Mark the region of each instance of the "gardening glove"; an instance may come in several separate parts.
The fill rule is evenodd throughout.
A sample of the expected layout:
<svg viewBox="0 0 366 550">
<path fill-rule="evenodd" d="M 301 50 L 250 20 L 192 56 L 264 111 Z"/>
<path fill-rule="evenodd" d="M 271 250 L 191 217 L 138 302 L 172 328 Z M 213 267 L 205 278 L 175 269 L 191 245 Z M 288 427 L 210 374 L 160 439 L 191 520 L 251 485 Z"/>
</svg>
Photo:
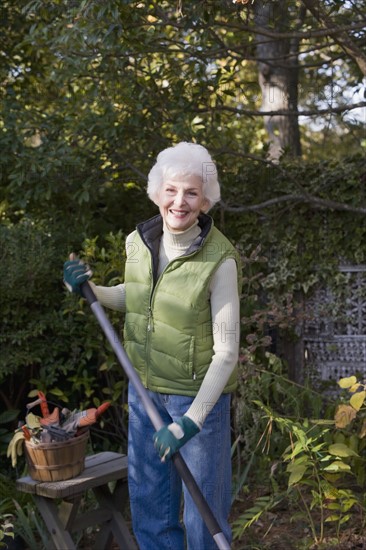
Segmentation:
<svg viewBox="0 0 366 550">
<path fill-rule="evenodd" d="M 14 434 L 13 438 L 9 443 L 7 450 L 7 457 L 11 459 L 12 467 L 16 467 L 17 461 L 17 457 L 23 454 L 23 447 L 25 435 L 22 429 L 17 429 Z"/>
<path fill-rule="evenodd" d="M 153 437 L 154 441 L 154 445 L 158 452 L 162 462 L 167 458 L 169 459 L 175 453 L 188 441 L 200 431 L 197 425 L 187 416 L 183 416 L 175 422 L 167 426 L 165 426 L 155 433 Z"/>
<path fill-rule="evenodd" d="M 70 260 L 64 263 L 64 269 L 63 273 L 65 285 L 69 291 L 77 294 L 82 295 L 80 285 L 91 278 L 92 272 L 87 264 L 78 259 L 75 260 Z"/>
</svg>

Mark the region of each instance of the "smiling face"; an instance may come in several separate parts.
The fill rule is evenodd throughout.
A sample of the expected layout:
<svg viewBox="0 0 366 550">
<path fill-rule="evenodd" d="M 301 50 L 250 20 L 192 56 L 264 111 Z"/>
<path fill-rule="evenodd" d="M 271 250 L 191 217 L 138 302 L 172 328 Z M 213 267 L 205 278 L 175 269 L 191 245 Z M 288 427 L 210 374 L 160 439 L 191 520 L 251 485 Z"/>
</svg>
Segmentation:
<svg viewBox="0 0 366 550">
<path fill-rule="evenodd" d="M 209 206 L 209 201 L 204 197 L 201 178 L 197 176 L 183 176 L 167 180 L 161 187 L 158 196 L 157 203 L 164 221 L 167 227 L 171 231 L 183 231 L 192 226 L 197 219 L 200 213 L 207 210 Z"/>
</svg>

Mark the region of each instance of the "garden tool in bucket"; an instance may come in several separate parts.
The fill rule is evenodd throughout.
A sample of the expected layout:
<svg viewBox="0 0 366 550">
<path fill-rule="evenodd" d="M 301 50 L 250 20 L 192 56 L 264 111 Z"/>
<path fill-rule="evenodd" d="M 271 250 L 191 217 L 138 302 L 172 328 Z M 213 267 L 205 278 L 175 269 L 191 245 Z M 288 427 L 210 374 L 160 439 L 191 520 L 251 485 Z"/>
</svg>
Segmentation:
<svg viewBox="0 0 366 550">
<path fill-rule="evenodd" d="M 164 424 L 161 418 L 120 342 L 118 337 L 101 305 L 98 301 L 89 283 L 87 281 L 81 284 L 81 290 L 82 294 L 89 304 L 103 331 L 108 340 L 129 380 L 133 385 L 139 396 L 154 427 L 157 431 L 162 428 Z M 178 451 L 172 456 L 172 460 L 179 474 L 191 495 L 203 519 L 219 550 L 230 550 L 230 546 L 210 508 L 187 465 Z"/>
</svg>

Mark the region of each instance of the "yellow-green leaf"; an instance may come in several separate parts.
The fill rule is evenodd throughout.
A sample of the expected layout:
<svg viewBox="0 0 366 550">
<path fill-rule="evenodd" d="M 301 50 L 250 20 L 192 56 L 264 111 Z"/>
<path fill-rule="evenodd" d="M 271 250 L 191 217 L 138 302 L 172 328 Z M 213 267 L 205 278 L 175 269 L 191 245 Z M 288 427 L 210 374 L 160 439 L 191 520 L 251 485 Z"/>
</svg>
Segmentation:
<svg viewBox="0 0 366 550">
<path fill-rule="evenodd" d="M 325 522 L 339 521 L 340 517 L 341 516 L 337 515 L 334 514 L 329 516 L 325 519 Z"/>
<path fill-rule="evenodd" d="M 33 429 L 38 428 L 41 426 L 40 423 L 40 417 L 37 416 L 32 413 L 28 413 L 26 417 L 26 424 L 29 428 Z"/>
<path fill-rule="evenodd" d="M 339 510 L 341 509 L 341 505 L 339 503 L 333 502 L 332 503 L 326 504 L 325 507 L 329 510 Z"/>
<path fill-rule="evenodd" d="M 351 398 L 350 401 L 351 406 L 357 411 L 359 411 L 363 404 L 365 400 L 366 396 L 366 391 L 356 392 Z"/>
<path fill-rule="evenodd" d="M 328 449 L 328 450 L 330 454 L 335 456 L 344 457 L 359 456 L 356 452 L 351 449 L 346 445 L 342 443 L 334 443 L 336 444 L 331 444 Z"/>
<path fill-rule="evenodd" d="M 293 485 L 301 480 L 306 470 L 307 469 L 305 465 L 296 465 L 296 467 L 292 469 L 289 479 L 288 483 L 288 487 Z"/>
<path fill-rule="evenodd" d="M 342 516 L 339 522 L 340 526 L 341 525 L 347 522 L 352 516 L 352 514 L 346 514 Z"/>
<path fill-rule="evenodd" d="M 356 452 L 358 452 L 359 448 L 360 438 L 355 434 L 351 434 L 350 438 L 349 436 L 348 444 L 350 448 Z"/>
<path fill-rule="evenodd" d="M 52 394 L 57 396 L 59 397 L 64 396 L 64 392 L 60 389 L 56 387 L 57 388 L 53 388 L 49 390 L 49 393 L 53 393 Z"/>
<path fill-rule="evenodd" d="M 304 457 L 301 457 L 295 461 L 288 464 L 286 468 L 286 471 L 289 472 L 297 471 L 300 465 L 306 468 L 306 467 L 311 464 L 307 457 L 306 456 L 302 456 Z"/>
<path fill-rule="evenodd" d="M 351 467 L 347 464 L 341 461 L 335 461 L 323 469 L 325 470 L 324 471 L 333 473 L 343 471 L 350 471 L 351 469 Z"/>
<path fill-rule="evenodd" d="M 324 496 L 326 499 L 333 500 L 337 499 L 339 496 L 339 491 L 334 487 L 328 484 L 326 489 L 324 491 Z"/>
<path fill-rule="evenodd" d="M 352 376 L 350 377 L 341 378 L 338 382 L 339 386 L 344 389 L 347 389 L 351 387 L 358 382 L 356 376 Z"/>
</svg>

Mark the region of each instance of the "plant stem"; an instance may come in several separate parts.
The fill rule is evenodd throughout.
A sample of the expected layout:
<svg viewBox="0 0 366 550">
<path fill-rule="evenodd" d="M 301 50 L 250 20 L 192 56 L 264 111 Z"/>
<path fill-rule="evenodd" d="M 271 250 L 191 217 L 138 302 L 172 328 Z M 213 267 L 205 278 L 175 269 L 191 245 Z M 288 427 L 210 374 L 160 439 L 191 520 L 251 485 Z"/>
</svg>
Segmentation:
<svg viewBox="0 0 366 550">
<path fill-rule="evenodd" d="M 317 545 L 319 541 L 316 534 L 315 525 L 309 508 L 307 504 L 299 487 L 297 486 L 296 488 L 302 501 L 305 511 L 308 517 L 310 526 L 314 541 Z"/>
<path fill-rule="evenodd" d="M 318 472 L 316 468 L 314 468 L 315 472 L 316 482 L 317 480 L 319 494 L 320 498 L 320 538 L 319 542 L 322 542 L 324 533 L 324 516 L 323 497 L 323 493 L 321 485 L 321 480 L 320 480 Z"/>
</svg>

